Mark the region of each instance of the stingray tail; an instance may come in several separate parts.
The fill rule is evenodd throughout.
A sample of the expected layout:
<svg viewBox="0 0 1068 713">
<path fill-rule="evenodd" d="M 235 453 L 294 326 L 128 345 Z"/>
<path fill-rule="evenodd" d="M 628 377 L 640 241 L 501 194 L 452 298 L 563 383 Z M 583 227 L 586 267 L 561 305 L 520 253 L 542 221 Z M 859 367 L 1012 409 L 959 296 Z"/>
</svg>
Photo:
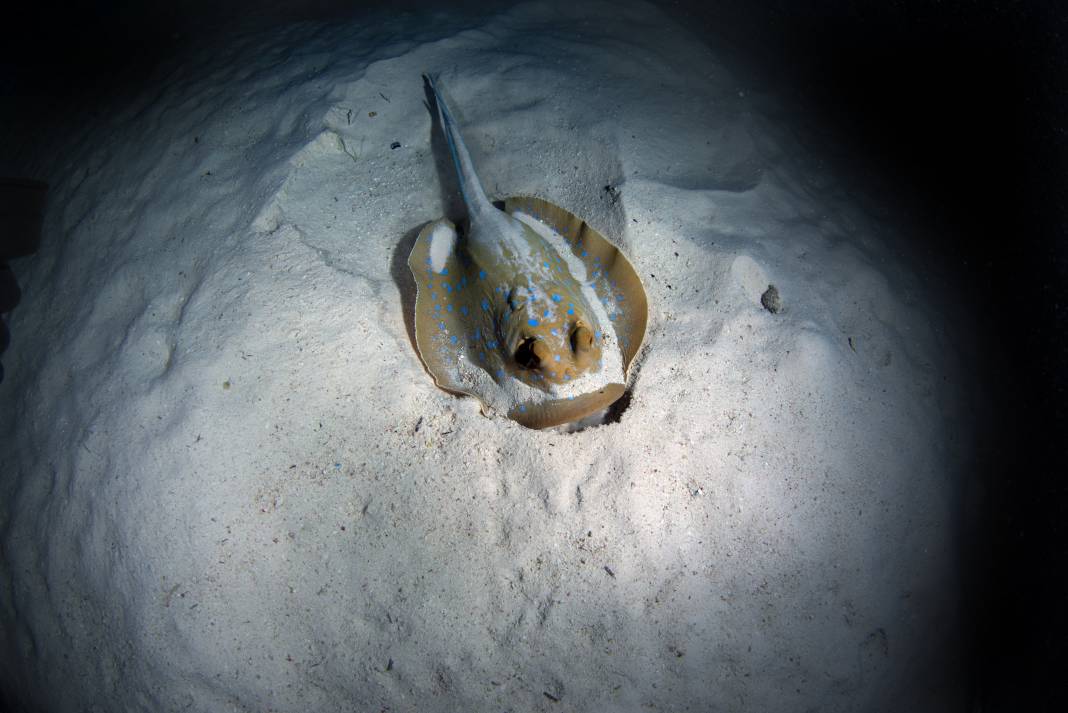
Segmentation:
<svg viewBox="0 0 1068 713">
<path fill-rule="evenodd" d="M 459 184 L 463 198 L 471 216 L 493 207 L 487 197 L 474 169 L 473 163 L 446 102 L 439 91 L 433 76 L 424 73 L 423 77 L 433 94 L 443 132 L 445 136 L 457 171 Z"/>
</svg>

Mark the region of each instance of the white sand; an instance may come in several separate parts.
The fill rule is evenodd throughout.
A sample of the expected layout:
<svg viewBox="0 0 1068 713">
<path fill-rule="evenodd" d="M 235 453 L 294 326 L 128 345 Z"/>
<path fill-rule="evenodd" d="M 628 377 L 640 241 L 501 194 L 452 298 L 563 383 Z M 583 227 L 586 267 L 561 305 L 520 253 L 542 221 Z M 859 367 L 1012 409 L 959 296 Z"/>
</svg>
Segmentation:
<svg viewBox="0 0 1068 713">
<path fill-rule="evenodd" d="M 773 102 L 731 79 L 709 51 L 645 3 L 535 2 L 475 21 L 413 14 L 381 23 L 303 24 L 264 35 L 238 36 L 161 77 L 138 99 L 60 140 L 34 170 L 53 185 L 40 254 L 15 263 L 26 297 L 12 316 L 2 419 L 0 661 L 13 696 L 52 711 L 941 711 L 961 696 L 952 645 L 958 629 L 953 474 L 959 465 L 957 353 L 927 286 L 893 252 L 896 227 L 860 208 L 847 185 L 798 147 Z M 651 304 L 649 342 L 621 421 L 571 434 L 528 430 L 437 389 L 411 346 L 402 313 L 409 239 L 455 201 L 438 178 L 420 72 L 439 70 L 489 195 L 538 194 L 567 207 L 621 244 L 644 278 Z M 769 282 L 777 285 L 785 309 L 773 315 L 759 301 Z"/>
</svg>

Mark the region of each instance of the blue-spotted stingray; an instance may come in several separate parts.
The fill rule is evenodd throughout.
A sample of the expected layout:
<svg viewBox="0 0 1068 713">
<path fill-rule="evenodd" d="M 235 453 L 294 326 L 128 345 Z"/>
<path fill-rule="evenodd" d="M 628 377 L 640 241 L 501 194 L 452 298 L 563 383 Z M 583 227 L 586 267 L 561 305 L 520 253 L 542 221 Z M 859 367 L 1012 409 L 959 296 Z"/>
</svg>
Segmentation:
<svg viewBox="0 0 1068 713">
<path fill-rule="evenodd" d="M 529 197 L 507 197 L 502 211 L 486 195 L 453 116 L 433 77 L 424 76 L 435 101 L 439 121 L 455 166 L 466 211 L 466 229 L 461 233 L 445 217 L 428 224 L 418 236 L 408 260 L 417 285 L 414 322 L 417 350 L 437 385 L 445 390 L 478 397 L 484 412 L 501 413 L 530 428 L 545 428 L 575 421 L 608 407 L 624 393 L 628 369 L 644 339 L 648 302 L 641 282 L 626 256 L 583 220 L 544 199 Z"/>
</svg>

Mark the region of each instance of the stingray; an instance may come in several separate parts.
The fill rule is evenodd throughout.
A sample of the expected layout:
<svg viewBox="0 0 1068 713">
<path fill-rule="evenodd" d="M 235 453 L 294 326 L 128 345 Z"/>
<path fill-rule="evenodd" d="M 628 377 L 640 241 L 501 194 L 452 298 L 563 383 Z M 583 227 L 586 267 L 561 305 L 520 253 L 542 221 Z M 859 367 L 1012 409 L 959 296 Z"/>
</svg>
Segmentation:
<svg viewBox="0 0 1068 713">
<path fill-rule="evenodd" d="M 433 77 L 423 75 L 433 95 L 440 124 L 454 162 L 467 215 L 463 231 L 444 217 L 427 224 L 418 235 L 408 260 L 417 286 L 414 317 L 416 344 L 421 359 L 439 387 L 447 391 L 477 397 L 484 413 L 502 413 L 526 427 L 545 428 L 579 420 L 611 405 L 625 393 L 628 370 L 644 339 L 647 316 L 647 299 L 641 281 L 627 258 L 599 232 L 571 212 L 539 197 L 513 196 L 495 204 L 487 197 L 452 114 Z"/>
</svg>

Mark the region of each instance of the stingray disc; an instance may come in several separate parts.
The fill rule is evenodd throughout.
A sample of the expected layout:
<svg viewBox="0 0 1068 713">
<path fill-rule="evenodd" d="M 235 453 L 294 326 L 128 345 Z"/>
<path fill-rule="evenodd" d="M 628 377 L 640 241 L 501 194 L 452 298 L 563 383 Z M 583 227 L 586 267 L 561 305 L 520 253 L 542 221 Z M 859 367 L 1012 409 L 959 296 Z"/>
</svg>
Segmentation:
<svg viewBox="0 0 1068 713">
<path fill-rule="evenodd" d="M 569 211 L 537 197 L 515 197 L 505 200 L 505 210 L 532 228 L 530 250 L 544 268 L 534 275 L 527 264 L 502 273 L 500 266 L 488 273 L 469 252 L 452 223 L 444 219 L 430 223 L 420 232 L 408 260 L 417 285 L 414 319 L 417 349 L 428 371 L 443 390 L 478 397 L 484 412 L 499 412 L 530 428 L 545 428 L 578 420 L 612 404 L 624 393 L 628 370 L 643 342 L 647 320 L 647 298 L 640 279 L 627 258 L 602 235 Z M 522 310 L 526 343 L 569 343 L 579 356 L 591 354 L 589 362 L 573 361 L 583 368 L 553 371 L 555 355 L 543 352 L 541 362 L 525 353 L 507 320 L 517 315 L 517 299 Z M 585 315 L 590 324 L 575 322 L 575 314 Z"/>
</svg>

